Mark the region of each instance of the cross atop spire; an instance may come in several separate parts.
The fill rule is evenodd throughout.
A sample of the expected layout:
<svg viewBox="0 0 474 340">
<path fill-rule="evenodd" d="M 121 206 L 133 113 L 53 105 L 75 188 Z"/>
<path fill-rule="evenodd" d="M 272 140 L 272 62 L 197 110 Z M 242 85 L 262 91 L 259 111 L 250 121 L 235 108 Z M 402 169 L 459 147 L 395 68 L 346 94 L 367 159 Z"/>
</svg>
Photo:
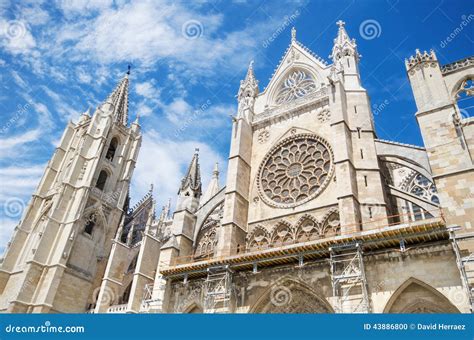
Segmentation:
<svg viewBox="0 0 474 340">
<path fill-rule="evenodd" d="M 345 22 L 341 20 L 336 22 L 339 28 L 337 37 L 334 40 L 334 44 L 331 56 L 330 57 L 335 61 L 339 60 L 343 55 L 354 55 L 357 60 L 359 56 L 357 52 L 355 39 L 350 39 L 345 28 Z"/>
<path fill-rule="evenodd" d="M 296 31 L 295 27 L 292 27 L 291 32 L 291 42 L 296 42 Z"/>
</svg>

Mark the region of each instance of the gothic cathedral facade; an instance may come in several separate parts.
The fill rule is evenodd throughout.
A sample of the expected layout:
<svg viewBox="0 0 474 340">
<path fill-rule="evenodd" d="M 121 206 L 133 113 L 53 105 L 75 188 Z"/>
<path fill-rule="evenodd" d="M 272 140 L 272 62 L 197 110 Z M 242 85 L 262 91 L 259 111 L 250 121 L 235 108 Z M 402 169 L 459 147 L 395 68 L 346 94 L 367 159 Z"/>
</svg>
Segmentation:
<svg viewBox="0 0 474 340">
<path fill-rule="evenodd" d="M 471 313 L 474 300 L 474 118 L 463 117 L 457 103 L 459 97 L 473 95 L 474 57 L 441 66 L 434 52 L 418 52 L 405 62 L 417 107 L 416 118 L 422 133 L 424 147 L 377 139 L 369 97 L 360 79 L 358 49 L 354 39 L 350 39 L 342 22 L 338 22 L 338 31 L 331 54 L 332 64 L 328 64 L 297 40 L 294 28 L 289 46 L 266 88 L 261 91 L 251 63 L 238 91 L 238 109 L 232 120 L 232 131 L 225 186 L 220 188 L 217 164 L 207 187 L 203 192 L 197 151 L 182 181 L 173 214 L 168 203 L 156 217 L 152 188 L 136 206 L 130 209 L 128 190 L 141 142 L 140 124 L 128 122 L 128 74 L 93 115 L 83 114 L 77 124 L 69 124 L 7 248 L 0 267 L 0 311 L 15 313 L 350 313 Z"/>
</svg>

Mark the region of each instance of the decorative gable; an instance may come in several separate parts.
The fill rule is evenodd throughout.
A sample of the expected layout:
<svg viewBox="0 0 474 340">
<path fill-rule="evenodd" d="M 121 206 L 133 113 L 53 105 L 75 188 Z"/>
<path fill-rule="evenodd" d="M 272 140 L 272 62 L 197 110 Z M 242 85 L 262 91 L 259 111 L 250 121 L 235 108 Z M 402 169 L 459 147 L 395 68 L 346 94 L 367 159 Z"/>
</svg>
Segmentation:
<svg viewBox="0 0 474 340">
<path fill-rule="evenodd" d="M 294 29 L 292 32 L 292 40 L 282 59 L 273 74 L 266 89 L 258 96 L 257 100 L 259 105 L 256 111 L 260 111 L 270 108 L 276 107 L 306 96 L 320 89 L 325 82 L 329 72 L 329 68 L 324 60 L 313 53 L 307 48 L 296 40 Z"/>
</svg>

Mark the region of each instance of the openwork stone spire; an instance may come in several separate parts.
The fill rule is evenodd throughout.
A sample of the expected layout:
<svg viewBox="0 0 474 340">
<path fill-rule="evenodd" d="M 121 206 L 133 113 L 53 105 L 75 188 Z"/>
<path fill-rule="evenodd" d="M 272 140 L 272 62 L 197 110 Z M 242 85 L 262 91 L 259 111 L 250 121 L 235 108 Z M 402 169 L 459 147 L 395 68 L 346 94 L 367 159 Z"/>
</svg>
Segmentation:
<svg viewBox="0 0 474 340">
<path fill-rule="evenodd" d="M 258 95 L 259 91 L 258 85 L 258 81 L 255 76 L 253 68 L 254 61 L 252 60 L 249 64 L 248 70 L 245 79 L 241 81 L 238 96 L 239 101 L 243 99 L 248 95 L 252 97 L 256 97 Z"/>
<path fill-rule="evenodd" d="M 199 149 L 195 149 L 195 153 L 188 169 L 186 175 L 182 180 L 180 189 L 180 193 L 184 192 L 188 189 L 194 192 L 195 197 L 202 195 L 202 187 L 200 171 L 199 158 L 199 154 L 198 156 Z"/>
<path fill-rule="evenodd" d="M 125 127 L 128 123 L 128 109 L 129 101 L 128 97 L 129 83 L 129 71 L 127 73 L 107 99 L 106 102 L 112 105 L 114 121 L 122 123 Z"/>
<path fill-rule="evenodd" d="M 241 81 L 238 93 L 239 113 L 244 111 L 246 109 L 253 111 L 253 105 L 255 101 L 256 96 L 259 94 L 258 81 L 255 76 L 253 68 L 253 59 L 249 65 L 247 73 L 245 79 Z"/>
<path fill-rule="evenodd" d="M 170 218 L 171 204 L 171 198 L 169 198 L 167 204 L 162 207 L 162 210 L 160 214 L 159 221 L 161 223 L 169 219 Z"/>
<path fill-rule="evenodd" d="M 212 177 L 210 182 L 202 198 L 201 202 L 205 203 L 208 201 L 215 195 L 219 192 L 219 175 L 218 164 L 216 161 L 214 168 Z"/>
<path fill-rule="evenodd" d="M 357 47 L 355 39 L 350 39 L 347 32 L 345 28 L 345 22 L 340 20 L 336 23 L 339 27 L 338 34 L 334 42 L 332 53 L 330 57 L 332 58 L 333 62 L 340 60 L 344 56 L 350 55 L 358 59 L 359 56 L 357 51 Z"/>
</svg>

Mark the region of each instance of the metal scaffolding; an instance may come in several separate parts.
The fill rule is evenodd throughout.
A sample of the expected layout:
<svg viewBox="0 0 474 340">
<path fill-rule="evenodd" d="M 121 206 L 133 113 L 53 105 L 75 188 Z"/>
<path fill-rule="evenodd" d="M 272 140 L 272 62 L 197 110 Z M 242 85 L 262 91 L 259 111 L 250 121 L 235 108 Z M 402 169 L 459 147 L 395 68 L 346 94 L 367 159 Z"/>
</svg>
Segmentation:
<svg viewBox="0 0 474 340">
<path fill-rule="evenodd" d="M 472 242 L 474 239 L 474 234 L 462 234 L 458 236 L 456 235 L 455 231 L 461 229 L 458 227 L 448 227 L 451 243 L 456 257 L 456 261 L 458 269 L 460 273 L 461 281 L 470 305 L 471 313 L 474 313 L 474 252 L 468 252 L 466 256 L 462 256 L 460 247 L 459 246 L 459 242 L 465 241 Z"/>
<path fill-rule="evenodd" d="M 205 282 L 204 313 L 228 313 L 229 311 L 232 289 L 232 272 L 227 264 L 223 266 L 215 266 L 207 268 L 207 278 Z"/>
<path fill-rule="evenodd" d="M 154 283 L 149 283 L 144 286 L 142 299 L 140 307 L 140 313 L 148 313 L 156 303 L 157 301 L 152 298 L 153 290 Z"/>
<path fill-rule="evenodd" d="M 335 303 L 337 313 L 370 313 L 370 307 L 368 295 L 367 282 L 365 274 L 363 259 L 363 255 L 360 243 L 350 243 L 330 248 L 330 258 L 331 272 L 333 291 L 333 295 L 336 300 Z"/>
</svg>

